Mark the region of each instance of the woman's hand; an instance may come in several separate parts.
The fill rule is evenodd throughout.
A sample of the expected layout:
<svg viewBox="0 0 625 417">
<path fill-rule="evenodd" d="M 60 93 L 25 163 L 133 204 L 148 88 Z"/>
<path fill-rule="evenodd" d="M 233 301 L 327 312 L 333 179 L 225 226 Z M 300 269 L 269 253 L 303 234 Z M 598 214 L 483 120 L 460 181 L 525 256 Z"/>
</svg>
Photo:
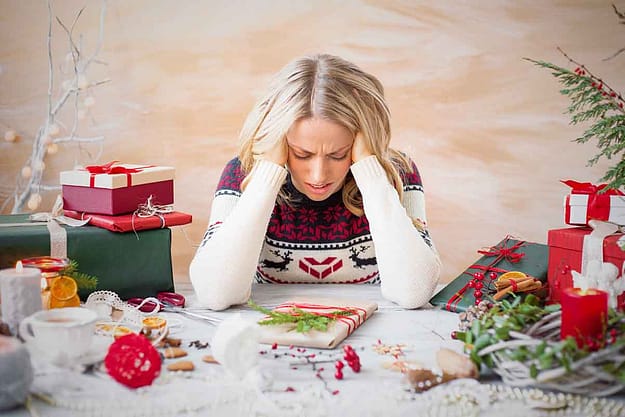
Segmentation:
<svg viewBox="0 0 625 417">
<path fill-rule="evenodd" d="M 286 165 L 288 157 L 288 147 L 287 142 L 285 138 L 283 138 L 272 148 L 268 150 L 262 154 L 262 159 L 270 161 L 282 166 Z"/>
<path fill-rule="evenodd" d="M 358 132 L 355 137 L 354 142 L 352 146 L 352 159 L 353 163 L 359 162 L 361 160 L 369 156 L 373 155 L 366 142 L 362 134 L 363 133 Z"/>
</svg>

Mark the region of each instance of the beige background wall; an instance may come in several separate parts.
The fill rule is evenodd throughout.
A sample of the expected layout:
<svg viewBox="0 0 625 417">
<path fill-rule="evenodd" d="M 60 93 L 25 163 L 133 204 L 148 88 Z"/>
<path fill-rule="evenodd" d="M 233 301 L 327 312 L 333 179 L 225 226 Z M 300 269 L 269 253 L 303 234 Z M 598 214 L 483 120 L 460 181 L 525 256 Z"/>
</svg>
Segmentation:
<svg viewBox="0 0 625 417">
<path fill-rule="evenodd" d="M 570 143 L 583 128 L 570 126 L 563 112 L 568 103 L 551 75 L 520 58 L 530 57 L 567 65 L 556 49 L 557 45 L 601 75 L 616 89 L 622 88 L 625 54 L 607 62 L 601 60 L 625 45 L 625 27 L 619 25 L 608 1 L 288 1 L 173 1 L 108 1 L 100 59 L 107 65 L 93 65 L 90 80 L 112 79 L 91 92 L 96 102 L 89 115 L 78 123 L 82 136 L 106 135 L 100 159 L 176 166 L 176 209 L 193 214 L 193 225 L 174 232 L 173 256 L 177 280 L 187 280 L 187 267 L 206 226 L 212 196 L 222 165 L 236 153 L 238 129 L 270 75 L 294 57 L 307 53 L 327 52 L 343 56 L 378 76 L 385 85 L 393 116 L 394 146 L 408 152 L 418 164 L 425 183 L 429 225 L 444 262 L 443 280 L 449 281 L 477 258 L 476 249 L 495 243 L 509 233 L 532 241 L 545 242 L 548 228 L 563 227 L 562 196 L 568 191 L 559 179 L 598 180 L 608 165 L 585 168 L 595 146 Z M 30 154 L 33 136 L 45 119 L 47 97 L 47 8 L 44 0 L 0 0 L 0 130 L 16 129 L 22 139 L 14 144 L 0 140 L 0 197 L 4 200 L 14 191 L 16 176 Z M 54 3 L 54 14 L 69 25 L 82 4 L 87 6 L 74 31 L 83 34 L 83 51 L 92 53 L 97 36 L 100 2 L 67 0 Z M 89 162 L 98 146 L 62 146 L 58 154 L 46 157 L 45 183 L 57 183 L 58 171 Z M 68 50 L 67 38 L 55 22 L 52 41 L 57 95 L 64 76 L 59 68 Z M 73 113 L 68 106 L 61 119 L 71 127 Z M 42 206 L 49 209 L 53 196 L 47 193 Z"/>
</svg>

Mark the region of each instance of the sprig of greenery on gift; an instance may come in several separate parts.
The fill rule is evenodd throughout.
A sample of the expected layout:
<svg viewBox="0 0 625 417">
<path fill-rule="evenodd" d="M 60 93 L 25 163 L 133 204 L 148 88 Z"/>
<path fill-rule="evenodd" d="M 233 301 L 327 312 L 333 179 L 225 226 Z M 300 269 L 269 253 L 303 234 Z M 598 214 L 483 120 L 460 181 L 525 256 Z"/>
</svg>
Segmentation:
<svg viewBox="0 0 625 417">
<path fill-rule="evenodd" d="M 293 324 L 296 326 L 292 329 L 303 334 L 311 330 L 327 331 L 328 325 L 342 316 L 350 316 L 358 313 L 352 310 L 337 310 L 322 315 L 305 311 L 297 307 L 293 307 L 287 312 L 281 312 L 268 309 L 258 305 L 251 300 L 247 303 L 251 308 L 268 316 L 269 317 L 259 321 L 258 324 L 263 326 L 274 325 Z"/>
<path fill-rule="evenodd" d="M 67 276 L 73 278 L 75 281 L 79 290 L 83 291 L 87 290 L 88 291 L 95 290 L 97 286 L 98 281 L 97 277 L 84 273 L 78 271 L 79 264 L 74 260 L 70 260 L 69 265 L 59 271 L 61 275 Z"/>
<path fill-rule="evenodd" d="M 588 166 L 594 166 L 602 157 L 611 160 L 613 157 L 619 161 L 608 169 L 600 180 L 609 183 L 605 189 L 617 189 L 625 185 L 625 158 L 623 152 L 625 148 L 625 101 L 622 94 L 618 92 L 600 77 L 594 74 L 584 65 L 574 60 L 562 50 L 557 48 L 576 69 L 572 71 L 549 62 L 527 58 L 525 59 L 541 67 L 551 70 L 553 75 L 565 87 L 559 91 L 570 99 L 570 104 L 566 112 L 571 115 L 571 124 L 575 125 L 584 122 L 590 122 L 590 127 L 586 129 L 582 135 L 573 141 L 580 143 L 584 143 L 596 137 L 599 152 L 588 161 Z M 625 16 L 613 5 L 614 10 L 621 24 L 625 24 Z M 625 50 L 623 48 L 607 59 L 613 58 Z"/>
<path fill-rule="evenodd" d="M 564 340 L 542 340 L 539 344 L 516 346 L 512 343 L 508 346 L 495 352 L 485 354 L 481 353 L 485 348 L 511 339 L 511 332 L 525 333 L 534 324 L 546 316 L 559 310 L 560 304 L 542 306 L 539 298 L 530 294 L 523 301 L 519 296 L 512 301 L 504 300 L 500 301 L 478 319 L 473 321 L 469 330 L 455 333 L 456 339 L 463 341 L 471 359 L 478 366 L 483 364 L 491 369 L 496 367 L 494 355 L 496 354 L 509 360 L 521 362 L 528 366 L 531 378 L 536 378 L 538 372 L 562 366 L 570 373 L 572 363 L 591 354 L 588 348 L 580 349 L 573 337 L 569 337 Z M 610 346 L 616 346 L 620 351 L 625 345 L 625 314 L 610 309 L 607 330 L 616 329 L 611 333 L 620 335 L 610 342 Z M 625 383 L 625 364 L 620 362 L 605 364 L 603 370 L 616 376 Z M 600 341 L 605 345 L 607 336 Z"/>
</svg>

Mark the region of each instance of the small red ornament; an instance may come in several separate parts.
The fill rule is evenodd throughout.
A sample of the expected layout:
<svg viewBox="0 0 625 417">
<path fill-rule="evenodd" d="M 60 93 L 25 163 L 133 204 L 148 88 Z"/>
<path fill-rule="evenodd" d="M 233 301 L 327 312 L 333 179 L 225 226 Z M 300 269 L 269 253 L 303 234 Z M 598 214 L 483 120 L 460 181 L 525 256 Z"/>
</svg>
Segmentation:
<svg viewBox="0 0 625 417">
<path fill-rule="evenodd" d="M 161 358 L 159 354 L 146 337 L 132 333 L 123 336 L 115 340 L 110 346 L 104 361 L 105 366 L 109 375 L 118 382 L 131 388 L 137 388 L 151 384 L 159 376 L 161 368 Z"/>
</svg>

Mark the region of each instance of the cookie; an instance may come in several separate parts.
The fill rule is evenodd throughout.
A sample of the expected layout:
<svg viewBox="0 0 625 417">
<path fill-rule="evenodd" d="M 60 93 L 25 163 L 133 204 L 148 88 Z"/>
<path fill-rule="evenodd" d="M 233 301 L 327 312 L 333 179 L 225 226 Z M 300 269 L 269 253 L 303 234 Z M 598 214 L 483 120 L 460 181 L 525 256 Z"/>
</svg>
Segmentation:
<svg viewBox="0 0 625 417">
<path fill-rule="evenodd" d="M 184 360 L 180 361 L 174 362 L 168 365 L 167 366 L 167 370 L 172 371 L 193 371 L 194 369 L 194 365 L 192 361 Z"/>
<path fill-rule="evenodd" d="M 178 347 L 169 347 L 165 349 L 163 354 L 165 358 L 169 359 L 173 358 L 177 358 L 187 356 L 187 352 L 183 349 Z"/>
</svg>

